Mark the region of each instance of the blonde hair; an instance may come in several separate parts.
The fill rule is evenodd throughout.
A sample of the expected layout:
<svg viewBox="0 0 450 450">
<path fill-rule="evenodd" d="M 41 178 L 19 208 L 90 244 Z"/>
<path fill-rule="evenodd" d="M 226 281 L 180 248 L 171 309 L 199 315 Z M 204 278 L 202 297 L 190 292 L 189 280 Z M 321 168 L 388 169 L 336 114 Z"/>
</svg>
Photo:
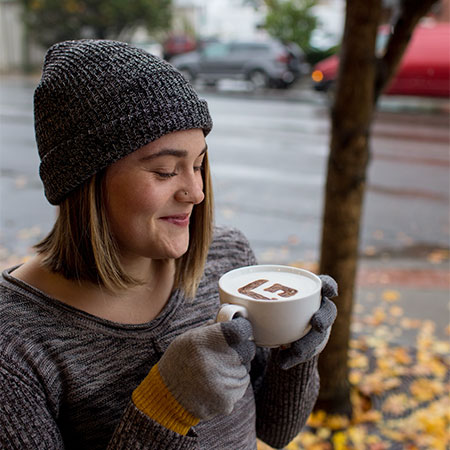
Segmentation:
<svg viewBox="0 0 450 450">
<path fill-rule="evenodd" d="M 57 219 L 50 233 L 40 242 L 35 247 L 38 253 L 43 255 L 43 263 L 46 268 L 71 280 L 89 281 L 111 291 L 124 289 L 143 283 L 126 274 L 120 262 L 118 247 L 109 225 L 104 199 L 104 170 L 93 176 L 69 196 L 61 202 Z M 202 203 L 194 207 L 190 223 L 190 242 L 187 252 L 176 260 L 174 288 L 182 289 L 187 296 L 193 298 L 203 273 L 207 255 L 212 238 L 213 226 L 213 200 L 211 179 L 207 154 L 205 154 L 202 173 L 205 197 Z"/>
</svg>

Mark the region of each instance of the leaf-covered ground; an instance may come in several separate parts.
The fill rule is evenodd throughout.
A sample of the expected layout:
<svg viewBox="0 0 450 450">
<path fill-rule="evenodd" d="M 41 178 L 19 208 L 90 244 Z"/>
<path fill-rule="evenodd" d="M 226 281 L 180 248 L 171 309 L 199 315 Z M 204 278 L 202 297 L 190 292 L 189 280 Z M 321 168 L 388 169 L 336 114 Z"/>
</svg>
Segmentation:
<svg viewBox="0 0 450 450">
<path fill-rule="evenodd" d="M 430 320 L 409 319 L 400 304 L 400 292 L 386 289 L 375 302 L 375 307 L 370 311 L 355 311 L 349 357 L 350 375 L 354 413 L 352 418 L 328 415 L 323 411 L 314 412 L 309 419 L 307 427 L 296 439 L 287 446 L 287 450 L 447 450 L 450 445 L 450 345 L 448 340 L 437 339 L 435 323 Z M 409 341 L 413 335 L 412 345 L 408 347 L 397 345 L 402 335 L 407 333 Z M 271 449 L 262 443 L 258 443 L 258 450 Z M 450 335 L 449 326 L 445 334 Z"/>
</svg>

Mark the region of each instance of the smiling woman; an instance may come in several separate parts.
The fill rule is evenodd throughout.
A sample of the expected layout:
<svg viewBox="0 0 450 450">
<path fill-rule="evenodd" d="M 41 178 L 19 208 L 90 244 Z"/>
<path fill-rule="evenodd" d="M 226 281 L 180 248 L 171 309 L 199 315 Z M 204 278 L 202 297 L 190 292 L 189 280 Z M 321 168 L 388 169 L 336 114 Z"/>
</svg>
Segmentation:
<svg viewBox="0 0 450 450">
<path fill-rule="evenodd" d="M 188 251 L 189 239 L 189 221 L 195 205 L 200 205 L 205 198 L 201 168 L 205 154 L 205 140 L 203 132 L 199 128 L 170 133 L 132 153 L 109 167 L 106 173 L 105 184 L 107 195 L 107 209 L 112 231 L 118 244 L 121 257 L 128 260 L 142 257 L 154 259 L 179 258 Z"/>
<path fill-rule="evenodd" d="M 35 246 L 36 255 L 24 264 L 4 271 L 0 284 L 0 445 L 1 449 L 82 449 L 223 450 L 255 450 L 257 436 L 276 447 L 283 447 L 301 430 L 312 408 L 318 391 L 317 357 L 326 342 L 336 313 L 333 303 L 325 297 L 311 324 L 311 332 L 286 350 L 255 348 L 250 321 L 241 317 L 224 323 L 214 323 L 220 305 L 217 282 L 225 272 L 257 262 L 246 239 L 239 231 L 213 226 L 213 205 L 206 139 L 212 124 L 207 105 L 172 65 L 139 49 L 120 42 L 99 40 L 83 40 L 58 43 L 47 51 L 41 79 L 34 96 L 36 139 L 41 160 L 40 174 L 48 201 L 59 208 L 56 223 L 45 239 Z M 324 295 L 335 296 L 333 284 L 323 282 Z"/>
</svg>

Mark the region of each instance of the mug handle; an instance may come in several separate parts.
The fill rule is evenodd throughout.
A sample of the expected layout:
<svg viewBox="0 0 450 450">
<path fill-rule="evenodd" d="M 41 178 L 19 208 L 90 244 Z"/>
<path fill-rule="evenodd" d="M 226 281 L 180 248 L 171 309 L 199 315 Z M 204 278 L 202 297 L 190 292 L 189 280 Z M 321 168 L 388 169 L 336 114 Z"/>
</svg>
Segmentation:
<svg viewBox="0 0 450 450">
<path fill-rule="evenodd" d="M 216 317 L 216 322 L 223 322 L 230 321 L 237 316 L 237 317 L 241 317 L 248 318 L 248 313 L 246 308 L 240 305 L 230 304 L 224 303 L 226 304 L 222 304 Z"/>
</svg>

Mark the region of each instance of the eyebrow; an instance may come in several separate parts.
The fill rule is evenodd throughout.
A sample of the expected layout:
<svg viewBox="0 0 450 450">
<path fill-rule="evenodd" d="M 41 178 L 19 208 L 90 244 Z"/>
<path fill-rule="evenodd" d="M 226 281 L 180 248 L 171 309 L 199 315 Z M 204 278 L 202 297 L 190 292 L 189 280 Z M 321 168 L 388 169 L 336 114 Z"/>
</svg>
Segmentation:
<svg viewBox="0 0 450 450">
<path fill-rule="evenodd" d="M 188 156 L 188 152 L 185 150 L 166 148 L 152 154 L 144 156 L 139 160 L 142 161 L 147 161 L 152 160 L 159 157 L 166 156 L 172 156 L 180 158 Z M 199 153 L 198 157 L 206 153 L 208 147 L 205 144 L 205 146 L 201 152 Z"/>
</svg>

